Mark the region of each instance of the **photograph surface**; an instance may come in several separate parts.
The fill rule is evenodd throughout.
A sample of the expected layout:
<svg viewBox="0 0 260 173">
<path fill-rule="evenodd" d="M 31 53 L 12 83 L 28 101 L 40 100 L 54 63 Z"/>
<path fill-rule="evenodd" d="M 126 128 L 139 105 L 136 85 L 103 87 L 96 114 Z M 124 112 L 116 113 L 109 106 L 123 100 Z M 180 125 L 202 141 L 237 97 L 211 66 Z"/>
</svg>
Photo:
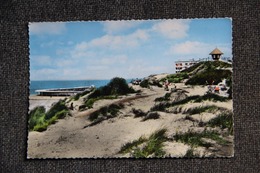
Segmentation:
<svg viewBox="0 0 260 173">
<path fill-rule="evenodd" d="M 234 157 L 234 147 L 232 85 L 232 20 L 228 18 L 220 18 L 218 19 L 186 19 L 152 20 L 105 21 L 53 22 L 29 23 L 30 69 L 30 94 L 29 99 L 27 157 L 31 159 L 56 158 L 159 158 L 172 157 L 176 158 L 219 157 Z"/>
</svg>

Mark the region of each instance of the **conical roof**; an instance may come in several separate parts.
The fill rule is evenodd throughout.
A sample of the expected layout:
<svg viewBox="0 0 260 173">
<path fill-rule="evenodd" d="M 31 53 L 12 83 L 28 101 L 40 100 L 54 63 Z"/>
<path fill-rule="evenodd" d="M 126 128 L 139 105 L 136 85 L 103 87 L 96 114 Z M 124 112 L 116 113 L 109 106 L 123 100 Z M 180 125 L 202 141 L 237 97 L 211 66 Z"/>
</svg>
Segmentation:
<svg viewBox="0 0 260 173">
<path fill-rule="evenodd" d="M 210 55 L 219 54 L 224 54 L 217 48 L 215 48 L 210 54 Z"/>
</svg>

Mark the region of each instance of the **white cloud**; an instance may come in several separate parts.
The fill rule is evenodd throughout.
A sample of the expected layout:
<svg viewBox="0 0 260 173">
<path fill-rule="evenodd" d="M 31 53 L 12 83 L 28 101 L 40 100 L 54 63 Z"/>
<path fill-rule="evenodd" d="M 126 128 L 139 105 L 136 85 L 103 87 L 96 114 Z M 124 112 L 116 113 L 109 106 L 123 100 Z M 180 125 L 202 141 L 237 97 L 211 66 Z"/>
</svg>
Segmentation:
<svg viewBox="0 0 260 173">
<path fill-rule="evenodd" d="M 118 56 L 114 56 L 105 58 L 101 58 L 100 63 L 101 64 L 107 65 L 120 64 L 125 64 L 127 62 L 128 58 L 126 55 L 116 55 Z"/>
<path fill-rule="evenodd" d="M 128 35 L 122 36 L 118 36 L 106 35 L 102 37 L 95 39 L 91 41 L 87 44 L 80 45 L 80 48 L 86 48 L 87 46 L 94 47 L 104 47 L 114 49 L 116 49 L 124 47 L 135 47 L 139 45 L 141 41 L 144 41 L 148 39 L 149 37 L 148 33 L 144 30 L 138 30 L 133 33 Z"/>
<path fill-rule="evenodd" d="M 104 29 L 104 31 L 109 34 L 112 34 L 127 30 L 127 29 L 134 28 L 141 24 L 143 22 L 141 21 L 106 21 L 103 23 Z"/>
<path fill-rule="evenodd" d="M 200 42 L 196 41 L 187 41 L 182 43 L 173 45 L 167 53 L 169 55 L 179 55 L 196 58 L 205 58 L 210 56 L 209 53 L 216 48 L 216 45 L 217 45 L 218 49 L 219 49 L 225 54 L 222 56 L 226 56 L 230 57 L 231 55 L 231 48 L 227 45 L 223 44 L 219 44 L 214 45 L 207 43 Z"/>
<path fill-rule="evenodd" d="M 84 41 L 80 43 L 76 44 L 73 50 L 71 50 L 71 56 L 76 58 L 87 57 L 92 57 L 101 52 L 112 50 L 115 51 L 138 47 L 140 44 L 148 40 L 149 39 L 149 35 L 147 31 L 143 30 L 138 30 L 133 33 L 128 35 L 117 36 L 109 35 L 105 35 L 101 37 L 92 40 L 88 42 Z"/>
<path fill-rule="evenodd" d="M 58 78 L 57 74 L 59 74 L 57 69 L 44 68 L 44 69 L 35 70 L 31 70 L 30 75 L 31 80 L 47 80 L 52 79 L 56 77 L 57 77 L 58 80 Z"/>
<path fill-rule="evenodd" d="M 29 31 L 31 35 L 36 35 L 49 34 L 53 35 L 62 34 L 65 30 L 66 32 L 66 27 L 65 23 L 61 22 L 42 22 L 40 23 L 29 23 Z"/>
<path fill-rule="evenodd" d="M 184 38 L 188 36 L 188 33 L 187 33 L 189 29 L 190 20 L 187 20 L 175 19 L 173 20 L 164 20 L 156 24 L 152 27 L 152 30 L 156 32 L 161 33 L 164 37 L 172 39 L 177 39 Z"/>
<path fill-rule="evenodd" d="M 72 60 L 68 58 L 67 59 L 65 58 L 61 60 L 58 60 L 57 65 L 57 67 L 63 67 L 61 68 L 69 67 L 77 65 L 78 61 Z"/>
<path fill-rule="evenodd" d="M 63 72 L 63 76 L 66 78 L 74 78 L 80 75 L 81 75 L 81 70 L 72 68 L 71 69 L 67 68 L 65 68 L 61 71 Z"/>
<path fill-rule="evenodd" d="M 210 45 L 205 43 L 194 41 L 186 41 L 186 42 L 178 44 L 175 45 L 171 47 L 171 53 L 174 54 L 187 55 L 192 54 L 194 55 L 204 53 L 205 51 L 209 53 L 211 52 L 208 52 L 209 47 L 213 47 Z"/>
<path fill-rule="evenodd" d="M 54 62 L 53 61 L 50 56 L 42 55 L 38 55 L 36 56 L 31 56 L 30 59 L 32 65 L 35 66 L 45 66 L 50 65 Z"/>
</svg>

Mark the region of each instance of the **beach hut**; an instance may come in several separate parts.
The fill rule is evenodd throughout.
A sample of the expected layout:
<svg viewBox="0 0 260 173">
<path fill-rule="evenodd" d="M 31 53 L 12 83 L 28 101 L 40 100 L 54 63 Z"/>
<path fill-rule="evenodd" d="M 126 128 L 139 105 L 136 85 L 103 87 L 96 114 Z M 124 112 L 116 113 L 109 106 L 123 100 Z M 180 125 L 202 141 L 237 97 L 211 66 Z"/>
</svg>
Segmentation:
<svg viewBox="0 0 260 173">
<path fill-rule="evenodd" d="M 216 48 L 209 54 L 211 55 L 213 60 L 218 61 L 223 53 L 217 48 Z"/>
</svg>

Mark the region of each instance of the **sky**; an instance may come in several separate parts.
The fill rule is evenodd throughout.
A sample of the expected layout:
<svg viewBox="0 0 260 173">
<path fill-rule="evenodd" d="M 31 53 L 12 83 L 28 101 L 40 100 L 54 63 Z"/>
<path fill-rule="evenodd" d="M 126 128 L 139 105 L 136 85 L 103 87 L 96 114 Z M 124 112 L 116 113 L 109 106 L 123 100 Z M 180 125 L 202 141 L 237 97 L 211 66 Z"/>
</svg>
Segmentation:
<svg viewBox="0 0 260 173">
<path fill-rule="evenodd" d="M 204 58 L 210 57 L 209 53 L 217 47 L 224 53 L 223 57 L 232 57 L 232 20 L 228 18 L 222 18 L 220 19 L 183 19 L 161 20 L 138 20 L 116 21 L 91 21 L 69 22 L 53 22 L 29 23 L 30 75 L 30 80 L 82 80 L 105 79 L 111 79 L 114 77 L 122 77 L 126 79 L 139 78 L 147 77 L 152 74 L 171 73 L 175 73 L 175 67 L 174 62 L 180 60 L 186 60 Z"/>
</svg>

